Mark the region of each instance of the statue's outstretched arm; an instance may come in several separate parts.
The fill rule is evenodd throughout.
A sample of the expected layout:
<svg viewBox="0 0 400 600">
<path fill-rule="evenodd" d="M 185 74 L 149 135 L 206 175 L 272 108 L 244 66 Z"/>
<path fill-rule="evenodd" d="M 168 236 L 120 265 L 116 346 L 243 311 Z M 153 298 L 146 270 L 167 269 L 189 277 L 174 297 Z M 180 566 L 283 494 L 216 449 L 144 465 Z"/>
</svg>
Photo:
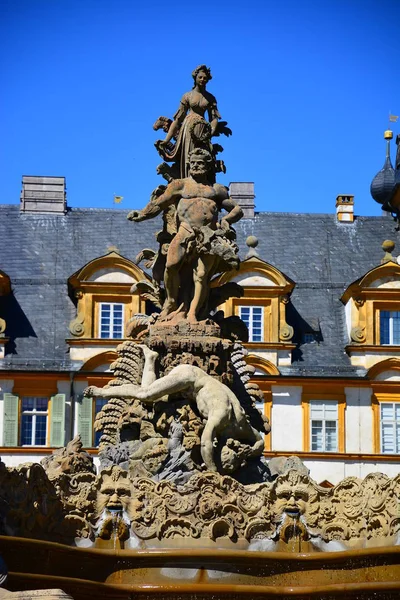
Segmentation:
<svg viewBox="0 0 400 600">
<path fill-rule="evenodd" d="M 174 180 L 166 188 L 163 186 L 158 186 L 151 196 L 149 203 L 140 211 L 134 210 L 127 215 L 128 220 L 138 222 L 152 218 L 159 214 L 180 198 L 181 194 L 180 193 L 182 186 L 181 180 Z"/>
<path fill-rule="evenodd" d="M 136 399 L 137 393 L 141 389 L 139 386 L 132 384 L 122 384 L 124 385 L 110 387 L 106 388 L 101 388 L 94 386 L 90 386 L 85 389 L 83 393 L 83 397 L 101 397 L 109 399 L 112 398 L 117 398 Z"/>
</svg>

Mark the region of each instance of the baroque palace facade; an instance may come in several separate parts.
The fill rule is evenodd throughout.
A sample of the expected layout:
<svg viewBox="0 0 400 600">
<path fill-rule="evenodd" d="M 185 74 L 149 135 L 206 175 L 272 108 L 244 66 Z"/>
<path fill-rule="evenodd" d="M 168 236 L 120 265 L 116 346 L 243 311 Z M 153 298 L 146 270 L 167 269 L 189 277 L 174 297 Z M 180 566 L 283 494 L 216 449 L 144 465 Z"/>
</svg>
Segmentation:
<svg viewBox="0 0 400 600">
<path fill-rule="evenodd" d="M 353 196 L 338 196 L 331 214 L 255 213 L 253 183 L 231 183 L 230 194 L 241 206 L 246 216 L 235 225 L 242 260 L 240 270 L 222 275 L 217 282 L 235 281 L 243 286 L 244 296 L 228 300 L 220 307 L 226 316 L 239 315 L 248 325 L 247 359 L 254 371 L 253 377 L 264 392 L 264 411 L 271 423 L 271 434 L 265 437 L 265 456 L 272 457 L 298 455 L 309 469 L 312 478 L 329 487 L 350 474 L 362 478 L 377 470 L 392 477 L 398 473 L 400 460 L 400 270 L 392 240 L 396 234 L 391 216 L 355 217 Z M 155 248 L 154 222 L 131 223 L 126 220 L 127 211 L 114 209 L 76 209 L 67 207 L 64 177 L 24 177 L 20 205 L 1 205 L 0 330 L 0 456 L 7 466 L 38 461 L 79 434 L 87 451 L 95 455 L 99 434 L 94 429 L 94 419 L 105 400 L 82 396 L 87 385 L 104 386 L 112 377 L 110 367 L 117 356 L 116 347 L 125 338 L 129 321 L 134 314 L 155 312 L 151 300 L 130 292 L 133 284 L 150 279 L 145 266 L 135 260 L 142 247 Z"/>
</svg>

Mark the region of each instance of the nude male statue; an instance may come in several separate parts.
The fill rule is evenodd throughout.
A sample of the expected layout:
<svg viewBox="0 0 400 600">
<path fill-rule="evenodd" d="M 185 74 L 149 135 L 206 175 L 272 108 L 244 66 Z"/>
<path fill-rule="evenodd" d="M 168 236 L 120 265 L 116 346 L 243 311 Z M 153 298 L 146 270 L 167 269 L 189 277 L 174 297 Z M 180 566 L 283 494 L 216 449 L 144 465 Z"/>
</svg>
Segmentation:
<svg viewBox="0 0 400 600">
<path fill-rule="evenodd" d="M 223 257 L 229 264 L 229 244 L 233 256 L 232 244 L 229 240 L 230 225 L 238 221 L 243 215 L 242 209 L 230 198 L 226 187 L 216 183 L 211 186 L 208 181 L 208 174 L 212 158 L 208 150 L 196 149 L 190 153 L 190 177 L 173 180 L 161 194 L 156 190 L 145 208 L 139 211 L 131 211 L 127 218 L 132 221 L 139 222 L 156 216 L 173 204 L 177 205 L 176 211 L 178 230 L 168 249 L 164 277 L 166 298 L 160 318 L 164 319 L 178 309 L 180 288 L 182 284 L 180 272 L 185 263 L 189 260 L 193 267 L 194 292 L 188 308 L 187 319 L 191 322 L 197 322 L 200 311 L 207 299 L 209 279 L 218 267 L 218 263 Z M 219 237 L 220 250 L 214 242 L 215 250 L 202 250 L 200 240 L 214 240 Z M 218 212 L 223 209 L 227 212 L 218 224 Z M 231 256 L 231 268 L 236 257 Z M 226 251 L 221 250 L 225 244 Z"/>
<path fill-rule="evenodd" d="M 144 352 L 145 362 L 141 386 L 127 384 L 105 388 L 100 388 L 93 386 L 86 388 L 83 395 L 90 397 L 135 399 L 151 404 L 164 399 L 168 395 L 186 391 L 196 403 L 200 415 L 207 420 L 201 438 L 201 456 L 206 466 L 209 471 L 217 471 L 213 449 L 214 439 L 222 436 L 250 444 L 250 448 L 247 457 L 254 457 L 262 454 L 264 444 L 261 434 L 251 426 L 239 401 L 235 395 L 228 387 L 195 366 L 182 364 L 172 369 L 169 375 L 156 379 L 155 364 L 158 353 L 151 350 L 145 345 L 139 345 Z"/>
</svg>

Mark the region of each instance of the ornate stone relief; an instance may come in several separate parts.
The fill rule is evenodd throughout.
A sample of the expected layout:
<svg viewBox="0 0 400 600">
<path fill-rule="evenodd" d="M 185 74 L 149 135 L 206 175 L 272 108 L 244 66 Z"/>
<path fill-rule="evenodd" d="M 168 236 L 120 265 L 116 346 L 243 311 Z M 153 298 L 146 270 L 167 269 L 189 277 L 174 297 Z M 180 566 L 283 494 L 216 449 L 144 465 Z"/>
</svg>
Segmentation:
<svg viewBox="0 0 400 600">
<path fill-rule="evenodd" d="M 234 543 L 241 539 L 251 543 L 262 540 L 288 543 L 294 534 L 304 540 L 339 541 L 346 547 L 358 547 L 396 536 L 400 530 L 400 519 L 398 512 L 400 497 L 400 475 L 393 479 L 378 473 L 370 474 L 363 480 L 353 477 L 347 478 L 329 490 L 318 485 L 306 474 L 301 464 L 294 470 L 295 461 L 287 461 L 287 470 L 271 481 L 257 484 L 245 485 L 228 476 L 210 472 L 196 473 L 183 485 L 177 485 L 165 479 L 161 481 L 135 476 L 130 471 L 115 465 L 105 469 L 97 476 L 91 472 L 61 473 L 50 481 L 41 465 L 23 465 L 16 470 L 0 464 L 1 531 L 5 534 L 67 542 L 84 538 L 93 542 L 98 538 L 106 540 L 116 536 L 122 543 L 131 538 L 144 545 L 152 545 L 151 540 L 166 540 L 176 538 L 215 540 L 223 538 Z"/>
<path fill-rule="evenodd" d="M 89 472 L 96 473 L 92 457 L 85 451 L 84 452 L 80 435 L 77 435 L 74 439 L 69 442 L 66 447 L 57 449 L 49 456 L 42 459 L 41 463 L 45 470 L 50 480 L 58 478 L 62 474 L 73 474 L 81 472 Z"/>
</svg>

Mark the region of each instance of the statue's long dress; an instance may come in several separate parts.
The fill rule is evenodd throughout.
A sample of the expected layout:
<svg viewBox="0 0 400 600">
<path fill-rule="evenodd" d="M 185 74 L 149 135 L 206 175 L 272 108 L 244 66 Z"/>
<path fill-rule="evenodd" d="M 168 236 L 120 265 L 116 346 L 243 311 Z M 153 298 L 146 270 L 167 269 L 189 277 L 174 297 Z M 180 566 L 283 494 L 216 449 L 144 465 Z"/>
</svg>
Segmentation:
<svg viewBox="0 0 400 600">
<path fill-rule="evenodd" d="M 220 115 L 217 108 L 216 98 L 208 92 L 200 93 L 193 90 L 184 94 L 181 100 L 179 109 L 174 116 L 174 120 L 178 120 L 181 124 L 178 138 L 174 147 L 173 151 L 169 153 L 164 150 L 163 154 L 165 159 L 170 162 L 179 162 L 180 166 L 180 178 L 188 177 L 189 171 L 188 157 L 190 152 L 196 148 L 202 148 L 211 151 L 211 127 L 209 122 L 204 119 L 204 115 L 207 110 L 210 122 L 216 119 L 220 119 Z"/>
</svg>

